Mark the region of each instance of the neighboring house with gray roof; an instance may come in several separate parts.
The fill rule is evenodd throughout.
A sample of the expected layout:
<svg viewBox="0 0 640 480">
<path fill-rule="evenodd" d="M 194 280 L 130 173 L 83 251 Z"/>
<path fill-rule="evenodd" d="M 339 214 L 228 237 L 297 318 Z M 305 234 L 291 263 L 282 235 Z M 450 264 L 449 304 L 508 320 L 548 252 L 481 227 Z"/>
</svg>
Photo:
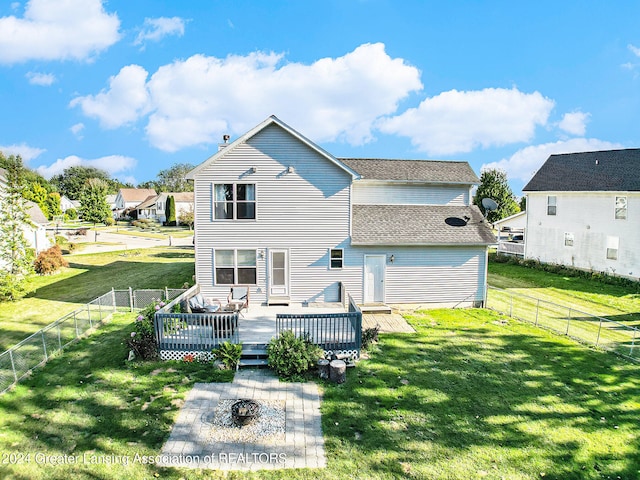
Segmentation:
<svg viewBox="0 0 640 480">
<path fill-rule="evenodd" d="M 136 207 L 138 218 L 148 218 L 156 220 L 162 223 L 166 222 L 166 205 L 168 197 L 173 197 L 175 202 L 176 217 L 178 220 L 182 212 L 186 212 L 193 211 L 194 207 L 194 192 L 162 192 L 161 194 L 149 196 L 146 200 Z"/>
<path fill-rule="evenodd" d="M 251 301 L 270 304 L 340 301 L 341 284 L 357 303 L 448 305 L 471 305 L 483 303 L 486 293 L 487 248 L 496 240 L 477 207 L 471 205 L 471 189 L 480 181 L 466 162 L 336 158 L 273 115 L 216 153 L 188 174 L 195 186 L 196 278 L 203 295 L 224 298 L 233 284 L 249 284 Z"/>
<path fill-rule="evenodd" d="M 640 279 L 640 256 L 637 249 L 640 244 L 640 149 L 614 150 L 551 155 L 523 190 L 527 196 L 527 221 L 525 241 L 525 257 L 548 263 L 561 264 L 591 271 L 602 271 L 607 273 L 636 279 Z"/>
</svg>

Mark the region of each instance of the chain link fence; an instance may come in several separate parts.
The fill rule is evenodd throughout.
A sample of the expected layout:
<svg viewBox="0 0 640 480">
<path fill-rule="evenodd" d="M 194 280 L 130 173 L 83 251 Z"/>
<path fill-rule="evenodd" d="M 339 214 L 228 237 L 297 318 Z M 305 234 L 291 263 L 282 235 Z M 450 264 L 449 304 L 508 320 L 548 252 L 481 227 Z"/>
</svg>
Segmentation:
<svg viewBox="0 0 640 480">
<path fill-rule="evenodd" d="M 517 293 L 489 286 L 487 300 L 487 307 L 514 318 L 532 323 L 536 325 L 570 337 L 584 343 L 608 350 L 625 357 L 636 361 L 640 360 L 640 332 L 638 328 L 558 304 Z"/>
<path fill-rule="evenodd" d="M 65 348 L 104 323 L 115 311 L 133 311 L 143 308 L 154 300 L 162 299 L 168 302 L 182 294 L 185 290 L 179 289 L 129 290 L 112 290 L 97 298 L 80 308 L 48 325 L 0 355 L 0 392 L 3 393 L 27 375 L 35 368 L 45 364 L 51 356 L 59 353 Z"/>
</svg>

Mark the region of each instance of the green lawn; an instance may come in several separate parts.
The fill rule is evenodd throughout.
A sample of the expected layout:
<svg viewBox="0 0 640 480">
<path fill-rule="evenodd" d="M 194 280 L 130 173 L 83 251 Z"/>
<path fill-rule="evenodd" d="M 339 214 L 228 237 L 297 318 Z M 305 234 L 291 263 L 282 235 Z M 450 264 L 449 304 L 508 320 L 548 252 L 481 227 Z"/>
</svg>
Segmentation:
<svg viewBox="0 0 640 480">
<path fill-rule="evenodd" d="M 416 334 L 385 334 L 369 356 L 348 372 L 346 384 L 323 384 L 322 419 L 328 468 L 317 470 L 287 470 L 240 473 L 158 468 L 152 465 L 131 464 L 127 466 L 35 464 L 34 456 L 37 452 L 55 455 L 156 455 L 167 437 L 182 399 L 194 382 L 230 380 L 229 376 L 200 365 L 179 363 L 127 365 L 124 341 L 130 331 L 133 315 L 120 315 L 90 338 L 84 340 L 0 398 L 0 453 L 32 454 L 30 462 L 17 465 L 0 464 L 0 478 L 37 479 L 184 478 L 353 479 L 564 479 L 636 478 L 640 477 L 640 368 L 613 355 L 591 350 L 569 340 L 483 310 L 441 310 L 417 313 L 410 318 Z"/>
<path fill-rule="evenodd" d="M 595 280 L 576 277 L 568 277 L 561 275 L 510 264 L 489 262 L 488 285 L 513 291 L 563 305 L 567 305 L 591 314 L 610 317 L 615 320 L 636 322 L 640 322 L 640 294 L 622 286 L 611 285 Z"/>
<path fill-rule="evenodd" d="M 136 251 L 70 255 L 65 257 L 69 263 L 69 267 L 56 274 L 48 276 L 32 276 L 29 282 L 29 289 L 33 291 L 25 298 L 16 302 L 0 303 L 0 352 L 14 345 L 36 331 L 78 308 L 83 304 L 115 288 L 116 290 L 130 287 L 134 289 L 159 288 L 180 288 L 186 281 L 191 283 L 194 272 L 194 262 L 193 251 L 188 249 L 163 247 Z"/>
</svg>

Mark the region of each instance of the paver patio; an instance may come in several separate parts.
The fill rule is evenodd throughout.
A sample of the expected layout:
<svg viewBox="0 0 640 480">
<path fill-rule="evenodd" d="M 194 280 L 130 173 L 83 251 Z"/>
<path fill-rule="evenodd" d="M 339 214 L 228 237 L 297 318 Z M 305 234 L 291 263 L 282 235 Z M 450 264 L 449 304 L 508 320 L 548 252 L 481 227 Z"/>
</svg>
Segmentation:
<svg viewBox="0 0 640 480">
<path fill-rule="evenodd" d="M 231 470 L 247 470 L 293 468 L 324 468 L 326 464 L 321 424 L 319 391 L 316 383 L 282 383 L 269 369 L 238 370 L 232 383 L 197 383 L 188 395 L 170 435 L 160 454 L 160 466 Z M 284 442 L 276 443 L 267 440 L 254 442 L 212 442 L 211 437 L 212 431 L 211 416 L 219 401 L 228 399 L 279 400 L 285 403 L 285 427 Z"/>
</svg>

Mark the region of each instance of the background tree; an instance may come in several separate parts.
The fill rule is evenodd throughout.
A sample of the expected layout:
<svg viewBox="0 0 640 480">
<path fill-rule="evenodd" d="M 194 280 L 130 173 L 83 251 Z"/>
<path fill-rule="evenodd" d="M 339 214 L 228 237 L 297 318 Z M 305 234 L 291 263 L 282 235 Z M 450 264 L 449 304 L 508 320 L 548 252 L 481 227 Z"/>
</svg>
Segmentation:
<svg viewBox="0 0 640 480">
<path fill-rule="evenodd" d="M 165 207 L 165 217 L 166 219 L 165 224 L 168 226 L 176 226 L 176 209 L 175 200 L 173 196 L 168 196 Z"/>
<path fill-rule="evenodd" d="M 61 202 L 61 198 L 59 192 L 53 192 L 48 194 L 46 203 L 49 215 L 48 219 L 53 219 L 53 216 L 58 215 L 62 215 Z"/>
<path fill-rule="evenodd" d="M 52 218 L 49 211 L 48 200 L 49 191 L 39 183 L 35 183 L 30 183 L 24 186 L 22 194 L 25 199 L 30 200 L 37 204 L 40 208 L 43 214 L 49 219 Z"/>
<path fill-rule="evenodd" d="M 194 222 L 194 212 L 192 207 L 190 206 L 189 210 L 186 210 L 182 209 L 179 214 L 178 216 L 178 220 L 181 225 L 188 225 L 190 230 L 193 228 Z"/>
<path fill-rule="evenodd" d="M 479 207 L 483 214 L 485 214 L 485 209 L 482 204 L 482 198 L 492 198 L 498 205 L 498 209 L 487 213 L 487 220 L 492 223 L 501 219 L 519 212 L 520 210 L 511 189 L 508 184 L 507 176 L 505 172 L 499 169 L 487 169 L 482 171 L 480 179 L 481 182 L 473 199 L 473 203 Z"/>
<path fill-rule="evenodd" d="M 24 284 L 26 275 L 32 272 L 33 255 L 25 237 L 25 228 L 29 228 L 32 224 L 29 218 L 22 193 L 24 188 L 22 174 L 23 168 L 21 157 L 12 156 L 5 157 L 0 153 L 6 173 L 6 186 L 2 187 L 0 194 L 0 260 L 3 265 L 0 271 L 0 298 L 7 300 L 14 300 L 24 295 L 25 291 Z"/>
<path fill-rule="evenodd" d="M 107 194 L 115 194 L 120 188 L 132 186 L 129 184 L 125 184 L 111 178 L 109 173 L 98 168 L 81 166 L 73 166 L 65 169 L 62 174 L 55 175 L 51 178 L 50 183 L 55 186 L 61 195 L 65 195 L 70 199 L 74 200 L 79 199 L 86 182 L 90 179 L 99 179 L 105 182 L 107 190 Z"/>
<path fill-rule="evenodd" d="M 526 203 L 527 197 L 523 195 L 520 200 L 519 205 L 521 211 L 526 211 Z"/>
<path fill-rule="evenodd" d="M 140 188 L 154 188 L 158 193 L 163 192 L 188 192 L 194 190 L 193 183 L 186 181 L 186 174 L 194 168 L 194 165 L 187 163 L 183 163 L 179 164 L 175 164 L 168 169 L 159 171 L 156 180 L 148 181 L 140 184 Z"/>
<path fill-rule="evenodd" d="M 97 178 L 93 178 L 87 180 L 80 194 L 80 210 L 83 220 L 95 223 L 100 223 L 104 222 L 106 218 L 111 217 L 112 213 L 106 200 L 106 196 L 108 191 L 108 185 L 104 180 Z"/>
</svg>

